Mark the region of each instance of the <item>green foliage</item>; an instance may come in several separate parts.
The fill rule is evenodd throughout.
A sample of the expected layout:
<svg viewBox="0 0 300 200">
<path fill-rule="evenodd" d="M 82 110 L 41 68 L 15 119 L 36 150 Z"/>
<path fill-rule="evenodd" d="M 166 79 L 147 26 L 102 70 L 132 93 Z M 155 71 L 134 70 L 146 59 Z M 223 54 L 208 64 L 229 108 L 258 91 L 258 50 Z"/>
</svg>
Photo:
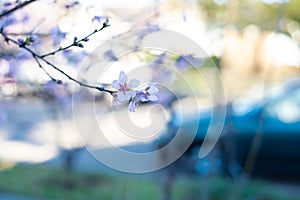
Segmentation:
<svg viewBox="0 0 300 200">
<path fill-rule="evenodd" d="M 222 25 L 224 22 L 224 15 L 225 13 L 226 5 L 220 5 L 216 4 L 213 0 L 198 0 L 198 3 L 199 5 L 202 9 L 203 15 L 206 19 L 209 24 L 214 25 L 214 24 L 218 25 Z"/>
<path fill-rule="evenodd" d="M 81 173 L 76 172 L 66 173 L 66 171 L 57 169 L 49 169 L 37 167 L 30 167 L 18 166 L 11 169 L 0 172 L 0 190 L 30 196 L 38 197 L 44 199 L 68 199 L 81 200 L 88 199 L 92 200 L 107 199 L 124 199 L 126 196 L 129 199 L 143 199 L 147 200 L 158 199 L 159 189 L 151 181 L 137 178 L 129 178 L 124 175 L 120 177 L 105 175 Z"/>
<path fill-rule="evenodd" d="M 203 11 L 203 15 L 207 21 L 209 25 L 213 26 L 218 25 L 228 25 L 228 15 L 232 15 L 234 19 L 233 19 L 232 23 L 237 27 L 241 29 L 250 24 L 258 25 L 262 30 L 275 30 L 278 25 L 278 19 L 283 20 L 283 25 L 285 26 L 285 20 L 289 20 L 296 21 L 300 22 L 300 14 L 299 10 L 300 6 L 300 0 L 291 0 L 287 3 L 283 4 L 276 3 L 268 4 L 265 3 L 261 0 L 257 1 L 249 0 L 234 1 L 227 1 L 227 4 L 224 4 L 220 5 L 216 3 L 212 0 L 198 0 L 198 5 Z M 231 5 L 228 4 L 230 2 L 233 4 Z M 285 27 L 280 27 L 284 29 Z"/>
<path fill-rule="evenodd" d="M 288 4 L 286 6 L 285 11 L 285 15 L 292 20 L 297 21 L 300 23 L 300 11 L 299 13 L 300 5 L 300 1 L 298 0 L 290 0 Z"/>
<path fill-rule="evenodd" d="M 56 169 L 47 169 L 39 167 L 29 167 L 20 166 L 5 170 L 0 172 L 0 191 L 10 192 L 25 195 L 32 196 L 44 199 L 72 199 L 76 200 L 87 199 L 101 199 L 105 200 L 116 199 L 135 199 L 146 200 L 161 199 L 163 192 L 163 187 L 154 176 L 132 176 L 125 174 L 120 174 L 117 176 L 81 173 L 77 172 L 67 173 L 65 171 Z M 196 199 L 200 199 L 203 195 L 203 191 L 206 191 L 210 200 L 219 200 L 228 199 L 231 195 L 236 193 L 236 188 L 241 184 L 238 182 L 236 183 L 229 179 L 219 178 L 209 178 L 199 177 L 195 178 L 177 177 L 173 184 L 172 193 L 172 199 L 176 200 L 187 199 L 191 200 Z M 237 199 L 280 200 L 300 200 L 297 194 L 290 194 L 269 184 L 256 181 L 247 181 L 240 191 Z"/>
</svg>

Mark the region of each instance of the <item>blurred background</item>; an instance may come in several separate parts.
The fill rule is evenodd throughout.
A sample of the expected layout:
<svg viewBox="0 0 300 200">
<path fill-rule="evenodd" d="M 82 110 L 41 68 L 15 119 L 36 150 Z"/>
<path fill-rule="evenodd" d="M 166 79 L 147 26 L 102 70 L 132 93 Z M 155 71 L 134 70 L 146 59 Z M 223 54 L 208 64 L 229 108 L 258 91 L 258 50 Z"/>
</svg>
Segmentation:
<svg viewBox="0 0 300 200">
<path fill-rule="evenodd" d="M 74 87 L 72 82 L 45 64 L 45 69 L 53 76 L 62 81 L 63 85 L 58 85 L 49 78 L 25 50 L 6 42 L 1 34 L 0 56 L 0 199 L 91 199 L 276 199 L 300 199 L 300 76 L 300 0 L 128 0 L 94 1 L 90 0 L 39 0 L 9 15 L 0 18 L 0 24 L 7 35 L 16 39 L 24 39 L 32 34 L 38 37 L 29 47 L 42 54 L 72 43 L 75 36 L 82 38 L 109 21 L 111 26 L 92 36 L 83 48 L 74 47 L 48 58 L 74 78 L 81 69 L 88 71 L 98 65 L 87 65 L 87 58 L 100 45 L 109 40 L 111 48 L 102 52 L 96 59 L 109 61 L 111 67 L 98 82 L 107 87 L 117 78 L 121 69 L 127 73 L 141 65 L 149 67 L 149 79 L 161 84 L 158 102 L 140 105 L 135 113 L 128 114 L 127 107 L 122 105 L 118 111 L 112 108 L 110 95 L 80 87 Z M 190 146 L 180 158 L 165 168 L 145 174 L 130 174 L 111 169 L 97 160 L 85 147 L 91 145 L 101 152 L 111 148 L 100 140 L 95 140 L 97 127 L 91 126 L 86 110 L 91 104 L 95 104 L 95 117 L 112 144 L 128 151 L 140 153 L 160 149 L 173 139 L 179 129 L 188 135 L 196 128 L 197 134 Z M 113 50 L 118 37 L 124 32 L 144 27 L 157 31 L 165 29 L 181 34 L 192 40 L 206 52 L 204 58 L 191 55 L 174 55 L 161 51 L 139 51 L 119 58 Z M 198 158 L 199 148 L 205 148 L 203 141 L 211 125 L 213 107 L 226 109 L 221 136 L 211 152 L 203 158 Z M 155 118 L 162 122 L 153 128 L 160 131 L 154 135 L 144 133 L 148 139 L 142 140 L 124 134 L 116 124 L 114 116 L 129 115 L 131 120 L 140 127 L 147 127 Z M 82 113 L 79 120 L 86 125 L 85 133 L 79 135 L 73 120 L 72 97 L 75 93 L 78 111 Z M 186 79 L 191 80 L 189 86 L 164 69 L 162 65 L 172 65 Z M 170 149 L 166 155 L 157 154 L 157 159 L 142 164 L 150 166 L 164 161 L 178 149 Z M 25 1 L 8 1 L 0 1 L 0 14 Z M 211 89 L 218 93 L 225 93 L 226 101 L 212 103 Z M 218 68 L 222 80 L 221 87 L 216 77 L 210 74 L 212 68 Z M 203 76 L 216 82 L 215 88 L 209 88 L 198 72 Z M 137 37 L 142 42 L 148 33 L 140 33 Z M 197 66 L 191 67 L 186 61 L 192 60 Z M 197 94 L 191 94 L 188 86 L 195 90 Z M 199 104 L 198 109 L 193 107 L 195 100 Z M 182 113 L 179 105 L 186 107 Z M 141 163 L 130 163 L 135 166 Z"/>
</svg>

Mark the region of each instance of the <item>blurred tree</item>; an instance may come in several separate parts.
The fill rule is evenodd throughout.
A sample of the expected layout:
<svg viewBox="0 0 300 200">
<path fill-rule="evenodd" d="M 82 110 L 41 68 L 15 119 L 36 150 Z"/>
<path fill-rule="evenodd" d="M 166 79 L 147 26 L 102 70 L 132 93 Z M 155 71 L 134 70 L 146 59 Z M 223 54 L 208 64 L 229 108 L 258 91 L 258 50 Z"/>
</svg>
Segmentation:
<svg viewBox="0 0 300 200">
<path fill-rule="evenodd" d="M 300 11 L 299 13 L 300 5 L 300 1 L 298 0 L 291 0 L 286 4 L 286 8 L 284 14 L 285 12 L 285 16 L 292 20 L 296 21 L 300 23 Z"/>
<path fill-rule="evenodd" d="M 212 0 L 198 0 L 198 5 L 203 11 L 203 15 L 210 26 L 227 25 L 234 25 L 238 28 L 242 29 L 250 24 L 257 25 L 263 30 L 270 30 L 268 31 L 276 30 L 279 22 L 278 21 L 279 18 L 283 20 L 292 21 L 296 21 L 300 22 L 300 14 L 299 9 L 300 5 L 300 1 L 297 0 L 283 1 L 279 3 L 276 1 L 268 1 L 268 2 L 260 0 L 261 1 L 243 0 L 239 1 L 235 0 L 222 1 Z M 284 22 L 279 28 L 285 32 L 287 23 Z"/>
</svg>

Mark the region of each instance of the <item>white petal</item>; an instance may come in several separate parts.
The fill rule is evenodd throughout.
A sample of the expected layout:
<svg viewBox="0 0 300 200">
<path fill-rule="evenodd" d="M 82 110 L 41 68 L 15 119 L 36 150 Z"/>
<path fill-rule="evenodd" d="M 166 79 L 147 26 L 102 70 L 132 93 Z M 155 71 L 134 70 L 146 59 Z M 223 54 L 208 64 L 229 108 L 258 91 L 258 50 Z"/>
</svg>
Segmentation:
<svg viewBox="0 0 300 200">
<path fill-rule="evenodd" d="M 123 103 L 127 100 L 126 99 L 124 92 L 118 91 L 117 96 L 117 100 L 122 103 Z"/>
<path fill-rule="evenodd" d="M 131 91 L 131 98 L 135 98 L 137 95 L 137 91 Z M 128 90 L 128 92 L 129 92 L 129 91 Z"/>
<path fill-rule="evenodd" d="M 148 93 L 151 94 L 155 95 L 158 94 L 159 91 L 157 87 L 153 86 L 150 86 L 148 90 Z"/>
<path fill-rule="evenodd" d="M 127 91 L 126 90 L 125 95 L 126 100 L 128 100 L 136 95 L 135 94 L 133 91 Z"/>
<path fill-rule="evenodd" d="M 144 97 L 142 98 L 138 101 L 143 102 L 147 102 L 149 100 Z"/>
<path fill-rule="evenodd" d="M 112 87 L 116 89 L 120 89 L 120 86 L 118 80 L 114 80 L 112 84 Z"/>
<path fill-rule="evenodd" d="M 121 71 L 119 75 L 119 82 L 121 85 L 125 85 L 125 84 L 127 81 L 127 76 L 124 71 Z"/>
<path fill-rule="evenodd" d="M 147 99 L 150 101 L 157 101 L 158 99 L 159 98 L 155 95 L 150 95 L 150 97 L 149 95 Z"/>
<path fill-rule="evenodd" d="M 128 87 L 130 88 L 134 88 L 138 86 L 139 86 L 140 83 L 139 80 L 133 79 L 129 81 Z"/>
<path fill-rule="evenodd" d="M 134 112 L 135 112 L 135 106 L 136 106 L 134 101 L 131 101 L 128 106 L 129 111 Z"/>
</svg>

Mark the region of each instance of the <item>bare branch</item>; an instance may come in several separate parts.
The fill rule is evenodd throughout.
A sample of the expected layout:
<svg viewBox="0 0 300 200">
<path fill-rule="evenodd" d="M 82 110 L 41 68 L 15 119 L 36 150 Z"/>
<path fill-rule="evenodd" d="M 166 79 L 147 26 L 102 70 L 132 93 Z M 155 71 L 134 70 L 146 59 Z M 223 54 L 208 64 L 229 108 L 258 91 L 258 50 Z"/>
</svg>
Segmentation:
<svg viewBox="0 0 300 200">
<path fill-rule="evenodd" d="M 105 92 L 109 93 L 112 95 L 117 92 L 115 91 L 106 89 L 103 87 L 101 87 L 80 81 L 72 77 L 65 72 L 61 69 L 49 61 L 45 58 L 46 56 L 53 55 L 58 52 L 61 51 L 65 50 L 73 46 L 77 46 L 74 43 L 65 47 L 49 53 L 48 54 L 40 55 L 28 47 L 24 44 L 20 43 L 12 38 L 11 38 L 1 30 L 0 33 L 3 37 L 4 39 L 7 43 L 11 42 L 16 45 L 30 53 L 35 60 L 38 65 L 47 75 L 50 79 L 54 81 L 58 84 L 62 84 L 62 81 L 51 76 L 47 71 L 42 65 L 40 61 L 40 60 L 44 62 L 55 70 L 59 72 L 69 79 L 70 80 L 84 87 L 94 89 Z M 104 23 L 102 27 L 89 34 L 85 37 L 77 41 L 78 42 L 84 41 L 85 39 L 94 34 L 102 30 L 106 27 L 108 26 L 108 25 Z"/>
<path fill-rule="evenodd" d="M 99 29 L 94 30 L 93 32 L 82 38 L 78 40 L 77 37 L 75 37 L 73 43 L 69 45 L 64 47 L 60 47 L 60 48 L 54 51 L 41 55 L 41 58 L 44 58 L 51 55 L 54 55 L 59 52 L 62 51 L 66 50 L 74 46 L 78 46 L 80 47 L 81 42 L 87 42 L 90 36 L 91 36 L 96 33 L 101 31 L 105 28 L 109 26 L 108 24 L 104 23 L 103 22 L 103 26 Z"/>
<path fill-rule="evenodd" d="M 27 36 L 33 34 L 32 32 L 21 32 L 17 33 L 6 33 L 7 36 Z M 40 33 L 34 33 L 34 35 L 37 35 L 39 37 L 48 37 L 52 34 Z"/>
<path fill-rule="evenodd" d="M 1 18 L 11 13 L 15 12 L 15 11 L 24 7 L 36 1 L 39 1 L 37 0 L 30 0 L 26 1 L 22 3 L 17 5 L 11 9 L 5 11 L 0 14 L 0 18 Z"/>
</svg>

